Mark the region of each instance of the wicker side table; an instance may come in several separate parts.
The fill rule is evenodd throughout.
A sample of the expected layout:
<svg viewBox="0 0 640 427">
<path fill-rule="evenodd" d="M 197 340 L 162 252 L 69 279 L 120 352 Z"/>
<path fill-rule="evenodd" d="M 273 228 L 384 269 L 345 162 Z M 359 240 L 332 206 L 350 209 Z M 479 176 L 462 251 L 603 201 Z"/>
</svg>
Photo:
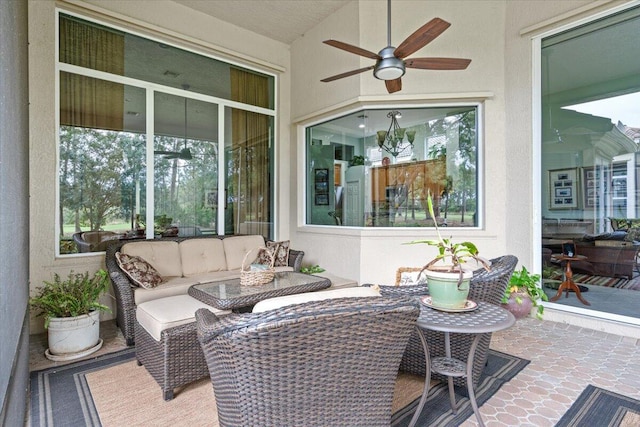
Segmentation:
<svg viewBox="0 0 640 427">
<path fill-rule="evenodd" d="M 480 340 L 481 334 L 494 332 L 509 328 L 515 323 L 515 317 L 507 310 L 499 306 L 484 302 L 479 302 L 476 310 L 464 312 L 445 312 L 436 310 L 421 304 L 421 313 L 417 323 L 420 338 L 423 345 L 426 357 L 426 377 L 422 397 L 409 426 L 414 426 L 427 400 L 430 382 L 430 372 L 436 373 L 447 376 L 452 411 L 455 415 L 457 409 L 455 399 L 453 377 L 466 377 L 469 396 L 470 401 L 479 426 L 484 426 L 477 404 L 473 387 L 472 371 L 475 352 Z M 450 340 L 450 333 L 474 334 L 475 336 L 466 362 L 451 357 Z M 430 359 L 423 329 L 442 332 L 445 334 L 445 357 L 441 357 Z"/>
</svg>

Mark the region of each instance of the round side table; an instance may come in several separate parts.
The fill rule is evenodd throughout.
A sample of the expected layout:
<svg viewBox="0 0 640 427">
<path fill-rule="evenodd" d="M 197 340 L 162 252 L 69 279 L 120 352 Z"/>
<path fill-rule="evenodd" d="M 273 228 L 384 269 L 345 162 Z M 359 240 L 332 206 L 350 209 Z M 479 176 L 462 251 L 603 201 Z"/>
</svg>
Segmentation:
<svg viewBox="0 0 640 427">
<path fill-rule="evenodd" d="M 434 309 L 421 304 L 421 313 L 417 322 L 417 328 L 425 352 L 426 370 L 425 383 L 421 400 L 409 425 L 415 425 L 427 399 L 430 383 L 430 373 L 432 372 L 448 376 L 448 386 L 452 410 L 455 415 L 457 408 L 455 398 L 453 382 L 453 377 L 466 377 L 467 386 L 470 402 L 479 426 L 484 426 L 477 404 L 473 387 L 473 364 L 476 350 L 482 334 L 495 332 L 511 327 L 515 322 L 515 317 L 507 310 L 499 306 L 484 302 L 479 302 L 476 310 L 463 312 L 445 312 Z M 451 357 L 450 340 L 450 333 L 474 334 L 475 336 L 466 362 Z M 443 332 L 445 336 L 445 357 L 441 357 L 430 359 L 426 340 L 422 329 Z"/>
</svg>

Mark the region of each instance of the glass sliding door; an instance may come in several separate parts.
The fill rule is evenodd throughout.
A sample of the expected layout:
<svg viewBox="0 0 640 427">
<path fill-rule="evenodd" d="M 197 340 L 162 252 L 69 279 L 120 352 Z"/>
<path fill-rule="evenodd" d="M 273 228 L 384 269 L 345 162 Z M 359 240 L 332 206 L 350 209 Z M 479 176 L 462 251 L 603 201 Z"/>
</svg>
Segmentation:
<svg viewBox="0 0 640 427">
<path fill-rule="evenodd" d="M 603 313 L 604 317 L 611 316 L 640 317 L 633 301 L 640 302 L 640 277 L 638 264 L 640 244 L 640 199 L 637 194 L 640 178 L 638 138 L 640 131 L 640 45 L 636 42 L 640 29 L 640 8 L 635 7 L 541 40 L 541 125 L 541 191 L 543 275 L 546 293 L 551 297 L 558 295 L 555 290 L 563 280 L 565 265 L 555 254 L 562 254 L 562 243 L 575 242 L 576 253 L 582 258 L 571 263 L 575 281 L 584 289 L 584 297 L 591 305 L 582 304 L 575 296 L 558 298 L 554 303 Z"/>
<path fill-rule="evenodd" d="M 161 93 L 155 93 L 154 184 L 154 230 L 157 235 L 172 235 L 177 231 L 180 236 L 211 234 L 217 234 L 216 221 L 217 216 L 218 166 L 218 105 L 193 99 Z"/>
</svg>

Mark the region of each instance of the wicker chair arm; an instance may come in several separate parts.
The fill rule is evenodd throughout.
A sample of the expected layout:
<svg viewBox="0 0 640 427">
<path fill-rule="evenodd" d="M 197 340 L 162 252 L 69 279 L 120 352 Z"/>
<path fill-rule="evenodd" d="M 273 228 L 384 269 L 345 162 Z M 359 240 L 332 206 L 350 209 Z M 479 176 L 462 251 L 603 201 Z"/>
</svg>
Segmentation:
<svg viewBox="0 0 640 427">
<path fill-rule="evenodd" d="M 299 272 L 301 268 L 304 255 L 304 251 L 290 249 L 289 252 L 288 266 L 293 267 L 294 271 Z"/>
</svg>

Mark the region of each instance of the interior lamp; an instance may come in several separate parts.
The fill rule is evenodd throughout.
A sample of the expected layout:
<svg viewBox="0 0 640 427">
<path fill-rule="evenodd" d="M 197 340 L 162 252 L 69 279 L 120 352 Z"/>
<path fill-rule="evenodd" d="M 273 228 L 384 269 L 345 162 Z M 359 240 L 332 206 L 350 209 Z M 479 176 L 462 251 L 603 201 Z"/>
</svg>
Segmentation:
<svg viewBox="0 0 640 427">
<path fill-rule="evenodd" d="M 383 130 L 377 131 L 377 141 L 380 150 L 385 150 L 395 158 L 401 153 L 409 147 L 413 148 L 413 144 L 416 132 L 415 130 L 407 130 L 399 126 L 397 119 L 397 117 L 402 117 L 398 111 L 392 111 L 387 114 L 387 117 L 391 119 L 391 122 L 388 130 Z"/>
</svg>

